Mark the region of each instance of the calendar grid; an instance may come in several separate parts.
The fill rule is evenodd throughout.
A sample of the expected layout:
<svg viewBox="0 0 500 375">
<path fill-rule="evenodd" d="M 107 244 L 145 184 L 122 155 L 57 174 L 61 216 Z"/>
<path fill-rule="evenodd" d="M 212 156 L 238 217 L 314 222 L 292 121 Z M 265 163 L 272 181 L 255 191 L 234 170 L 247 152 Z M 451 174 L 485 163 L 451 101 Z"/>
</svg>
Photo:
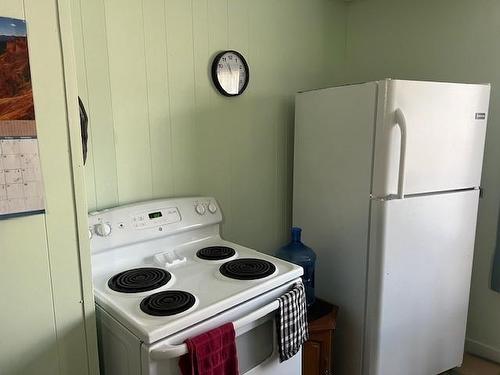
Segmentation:
<svg viewBox="0 0 500 375">
<path fill-rule="evenodd" d="M 36 138 L 14 137 L 0 139 L 0 216 L 22 213 L 32 213 L 44 210 L 43 188 L 38 151 L 38 141 Z"/>
</svg>

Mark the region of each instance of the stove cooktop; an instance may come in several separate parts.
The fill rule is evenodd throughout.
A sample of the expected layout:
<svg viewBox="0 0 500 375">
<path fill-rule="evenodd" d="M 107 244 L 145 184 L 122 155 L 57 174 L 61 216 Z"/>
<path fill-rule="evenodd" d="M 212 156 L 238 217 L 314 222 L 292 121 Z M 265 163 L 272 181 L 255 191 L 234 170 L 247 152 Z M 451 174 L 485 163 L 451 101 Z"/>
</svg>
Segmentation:
<svg viewBox="0 0 500 375">
<path fill-rule="evenodd" d="M 110 278 L 107 284 L 111 290 L 122 293 L 137 293 L 153 291 L 167 284 L 172 278 L 171 273 L 163 269 L 154 267 L 141 267 L 123 271 Z M 144 313 L 154 316 L 171 316 L 183 313 L 195 305 L 196 297 L 188 292 L 177 290 L 166 290 L 149 295 L 140 302 L 140 308 Z M 276 271 L 276 267 L 269 261 L 253 258 L 242 258 L 223 263 L 219 268 L 219 272 L 226 277 L 237 280 L 254 280 L 266 278 L 273 275 Z M 201 259 L 208 260 L 220 260 L 236 256 L 236 251 L 232 248 L 225 246 L 210 246 L 197 251 L 196 256 Z"/>
<path fill-rule="evenodd" d="M 253 298 L 301 276 L 302 271 L 300 267 L 262 253 L 225 241 L 217 236 L 193 243 L 181 245 L 171 250 L 177 256 L 186 258 L 185 262 L 169 267 L 162 267 L 158 265 L 153 254 L 132 262 L 126 257 L 120 258 L 119 252 L 94 255 L 96 261 L 103 267 L 94 267 L 94 288 L 96 303 L 108 313 L 120 322 L 146 343 L 151 343 Z M 144 291 L 137 289 L 136 293 L 115 291 L 109 284 L 116 276 L 125 275 L 129 272 L 144 269 L 161 270 L 171 275 L 171 279 L 166 283 L 152 290 Z M 196 252 L 203 248 L 216 246 L 234 248 L 236 259 L 227 261 L 207 261 L 198 257 Z M 229 270 L 244 269 L 244 277 L 232 278 L 220 270 L 225 265 Z M 177 301 L 171 310 L 164 302 L 181 296 L 193 296 L 181 301 L 177 310 Z M 153 278 L 139 277 L 152 286 Z M 174 295 L 169 292 L 181 293 Z"/>
</svg>

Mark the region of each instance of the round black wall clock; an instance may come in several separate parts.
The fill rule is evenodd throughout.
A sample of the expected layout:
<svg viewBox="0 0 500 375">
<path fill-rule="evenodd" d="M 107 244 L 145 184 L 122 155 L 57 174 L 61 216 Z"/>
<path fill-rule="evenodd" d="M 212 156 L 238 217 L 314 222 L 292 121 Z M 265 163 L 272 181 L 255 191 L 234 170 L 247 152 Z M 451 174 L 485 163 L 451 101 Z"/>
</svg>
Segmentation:
<svg viewBox="0 0 500 375">
<path fill-rule="evenodd" d="M 218 54 L 214 59 L 211 72 L 214 85 L 221 94 L 228 97 L 241 95 L 245 90 L 249 81 L 249 70 L 247 62 L 239 52 L 232 50 L 227 50 Z"/>
</svg>

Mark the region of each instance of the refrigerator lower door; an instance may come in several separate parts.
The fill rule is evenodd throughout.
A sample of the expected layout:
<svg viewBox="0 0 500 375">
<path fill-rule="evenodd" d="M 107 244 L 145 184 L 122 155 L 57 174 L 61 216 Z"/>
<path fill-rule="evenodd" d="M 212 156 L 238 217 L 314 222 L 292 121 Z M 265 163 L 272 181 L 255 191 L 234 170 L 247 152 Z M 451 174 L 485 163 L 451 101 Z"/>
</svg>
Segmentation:
<svg viewBox="0 0 500 375">
<path fill-rule="evenodd" d="M 428 375 L 437 374 L 461 364 L 463 354 L 479 194 L 477 190 L 415 197 L 401 200 L 372 201 L 371 212 L 368 285 L 363 373 L 367 375 Z"/>
</svg>

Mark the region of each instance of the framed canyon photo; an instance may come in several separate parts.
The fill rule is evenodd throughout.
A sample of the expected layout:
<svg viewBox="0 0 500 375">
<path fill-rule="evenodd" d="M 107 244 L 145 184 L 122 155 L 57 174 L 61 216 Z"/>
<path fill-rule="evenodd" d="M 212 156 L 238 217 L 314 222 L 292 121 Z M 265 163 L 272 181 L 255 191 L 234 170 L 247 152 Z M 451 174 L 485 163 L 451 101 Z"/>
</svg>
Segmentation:
<svg viewBox="0 0 500 375">
<path fill-rule="evenodd" d="M 26 22 L 19 19 L 0 17 L 0 219 L 23 215 L 44 213 L 44 199 L 42 178 L 39 155 L 29 58 Z"/>
</svg>

